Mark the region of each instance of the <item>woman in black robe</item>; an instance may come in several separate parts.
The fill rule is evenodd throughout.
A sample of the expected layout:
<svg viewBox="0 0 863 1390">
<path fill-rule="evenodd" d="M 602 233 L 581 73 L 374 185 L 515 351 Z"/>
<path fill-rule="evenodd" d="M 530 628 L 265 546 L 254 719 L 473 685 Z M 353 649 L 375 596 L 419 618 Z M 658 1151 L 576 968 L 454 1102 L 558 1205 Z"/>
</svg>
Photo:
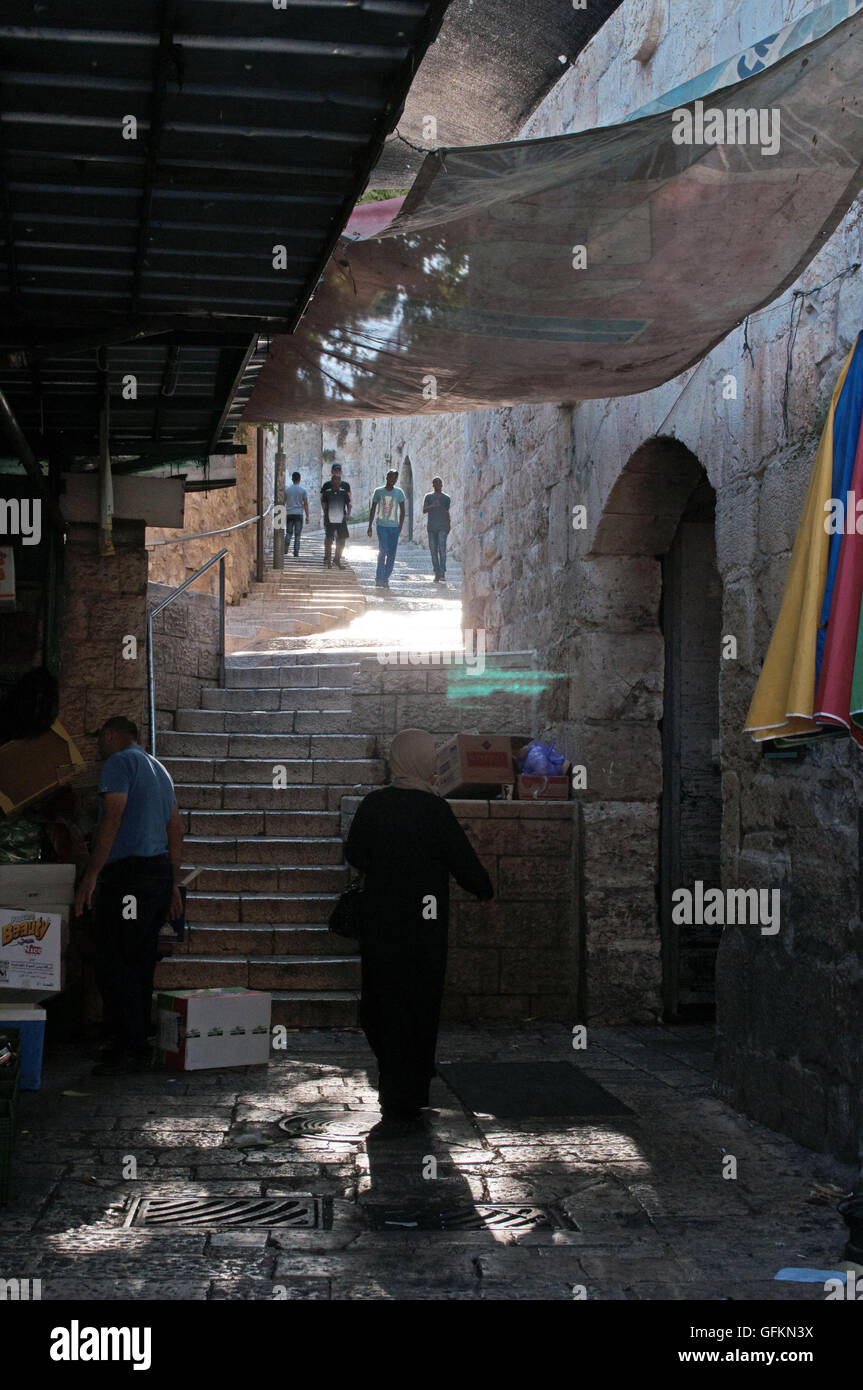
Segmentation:
<svg viewBox="0 0 863 1390">
<path fill-rule="evenodd" d="M 435 1072 L 435 1053 L 446 967 L 450 873 L 462 888 L 484 902 L 494 897 L 491 881 L 448 802 L 435 792 L 435 747 L 433 737 L 423 730 L 404 730 L 394 738 L 390 753 L 391 784 L 367 794 L 358 807 L 345 846 L 345 859 L 365 875 L 360 1022 L 380 1067 L 379 1098 L 384 1118 L 414 1119 L 429 1102 L 429 1084 Z"/>
</svg>

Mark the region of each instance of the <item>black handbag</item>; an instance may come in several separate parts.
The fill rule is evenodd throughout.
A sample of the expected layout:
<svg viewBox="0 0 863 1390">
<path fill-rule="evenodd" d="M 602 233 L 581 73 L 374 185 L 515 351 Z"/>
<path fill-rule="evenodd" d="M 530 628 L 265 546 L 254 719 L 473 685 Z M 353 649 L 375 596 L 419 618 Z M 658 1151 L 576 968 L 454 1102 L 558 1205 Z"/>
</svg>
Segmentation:
<svg viewBox="0 0 863 1390">
<path fill-rule="evenodd" d="M 329 918 L 328 925 L 331 931 L 341 936 L 361 940 L 365 923 L 365 904 L 363 894 L 364 881 L 362 875 L 354 878 L 346 891 L 341 894 Z"/>
</svg>

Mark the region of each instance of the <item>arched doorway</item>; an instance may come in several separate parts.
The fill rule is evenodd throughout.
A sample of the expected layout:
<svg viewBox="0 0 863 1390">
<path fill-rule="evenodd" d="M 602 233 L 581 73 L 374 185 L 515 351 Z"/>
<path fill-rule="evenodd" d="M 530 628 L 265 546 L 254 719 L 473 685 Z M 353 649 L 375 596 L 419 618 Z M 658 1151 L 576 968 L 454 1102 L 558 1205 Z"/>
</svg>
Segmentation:
<svg viewBox="0 0 863 1390">
<path fill-rule="evenodd" d="M 583 992 L 590 1021 L 607 1024 L 692 1017 L 710 1010 L 716 939 L 709 929 L 677 927 L 671 920 L 674 889 L 718 885 L 721 818 L 718 755 L 721 586 L 715 560 L 713 491 L 698 459 L 677 439 L 656 436 L 634 451 L 619 475 L 574 567 L 573 590 L 581 620 L 573 648 L 572 707 L 588 780 L 584 806 L 585 866 L 582 947 Z"/>
<path fill-rule="evenodd" d="M 683 1021 L 715 1016 L 714 972 L 721 928 L 697 923 L 682 925 L 674 921 L 672 895 L 676 888 L 691 889 L 699 880 L 706 888 L 720 886 L 722 797 L 719 758 L 719 695 L 718 676 L 721 636 L 721 589 L 715 552 L 715 493 L 704 475 L 687 503 L 669 549 L 663 557 L 661 623 L 665 645 L 662 733 L 663 778 L 660 843 L 660 910 L 663 959 L 664 1018 Z"/>
<path fill-rule="evenodd" d="M 406 455 L 400 467 L 400 475 L 397 484 L 405 494 L 406 499 L 405 508 L 405 539 L 413 539 L 414 499 L 414 484 L 412 466 L 410 457 Z"/>
</svg>

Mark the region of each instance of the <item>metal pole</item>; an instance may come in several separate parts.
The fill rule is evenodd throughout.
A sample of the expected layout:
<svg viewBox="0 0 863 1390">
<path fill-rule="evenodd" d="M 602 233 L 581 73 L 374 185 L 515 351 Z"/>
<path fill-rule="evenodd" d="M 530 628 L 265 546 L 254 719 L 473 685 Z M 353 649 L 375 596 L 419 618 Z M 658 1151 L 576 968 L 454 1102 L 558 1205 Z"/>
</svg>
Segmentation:
<svg viewBox="0 0 863 1390">
<path fill-rule="evenodd" d="M 274 506 L 284 506 L 285 502 L 286 482 L 286 456 L 284 452 L 284 424 L 278 424 L 277 451 L 275 457 Z M 285 529 L 274 524 L 273 531 L 273 569 L 284 569 L 285 543 Z"/>
<path fill-rule="evenodd" d="M 257 449 L 256 454 L 256 507 L 259 517 L 257 525 L 257 538 L 256 577 L 258 583 L 263 582 L 264 574 L 264 435 L 262 427 L 258 426 L 256 436 Z"/>
<path fill-rule="evenodd" d="M 222 689 L 225 685 L 225 559 L 224 554 L 220 560 L 219 571 L 219 682 Z"/>
<path fill-rule="evenodd" d="M 65 533 L 66 526 L 57 501 L 48 489 L 38 461 L 21 429 L 8 401 L 0 388 L 0 426 L 7 435 L 33 484 L 40 499 L 45 505 L 49 516 L 54 525 L 61 534 Z"/>
<path fill-rule="evenodd" d="M 153 610 L 149 610 L 147 621 L 147 648 L 148 670 L 149 707 L 150 725 L 150 752 L 152 756 L 156 756 L 155 694 L 154 673 L 153 638 Z"/>
</svg>

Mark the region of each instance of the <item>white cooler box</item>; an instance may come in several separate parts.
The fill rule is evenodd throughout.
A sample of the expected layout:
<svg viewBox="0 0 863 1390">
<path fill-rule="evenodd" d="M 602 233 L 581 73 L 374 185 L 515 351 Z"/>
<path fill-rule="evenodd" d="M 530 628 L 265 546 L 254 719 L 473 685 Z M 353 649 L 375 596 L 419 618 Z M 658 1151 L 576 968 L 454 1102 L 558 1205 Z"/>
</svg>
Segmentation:
<svg viewBox="0 0 863 1390">
<path fill-rule="evenodd" d="M 158 1044 L 165 1067 L 181 1070 L 265 1064 L 270 1060 L 271 1039 L 270 1029 L 271 993 L 229 988 L 163 991 L 157 994 Z"/>
</svg>

